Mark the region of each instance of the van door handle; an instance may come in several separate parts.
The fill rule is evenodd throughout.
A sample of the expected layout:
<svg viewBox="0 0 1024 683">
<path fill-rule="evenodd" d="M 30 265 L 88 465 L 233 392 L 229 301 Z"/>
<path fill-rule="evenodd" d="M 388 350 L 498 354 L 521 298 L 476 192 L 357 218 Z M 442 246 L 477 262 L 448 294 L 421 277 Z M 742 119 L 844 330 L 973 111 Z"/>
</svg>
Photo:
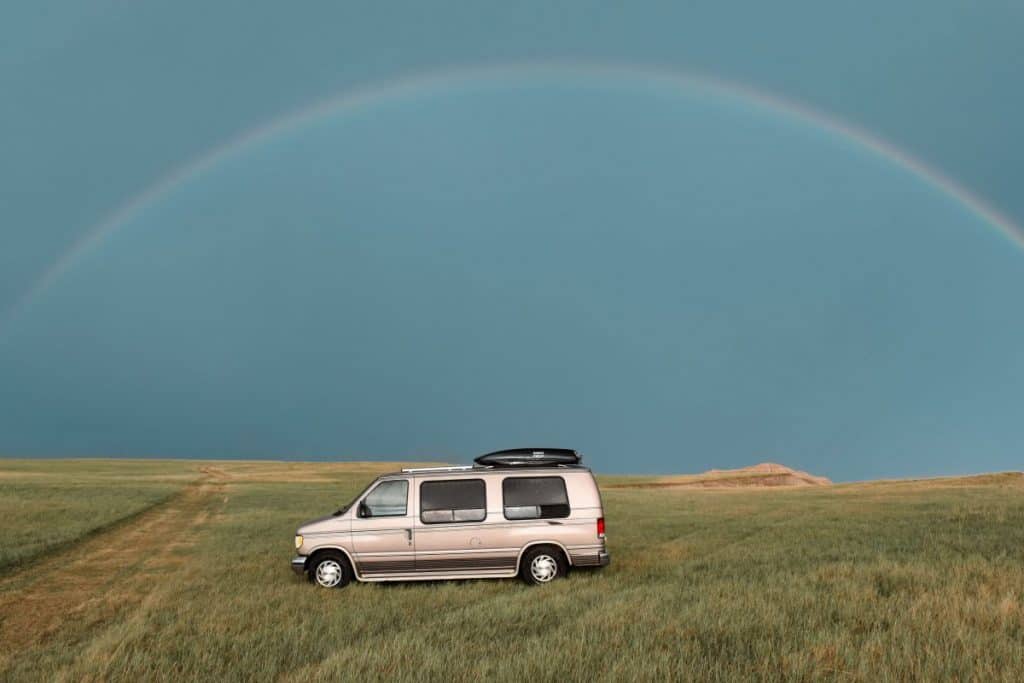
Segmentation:
<svg viewBox="0 0 1024 683">
<path fill-rule="evenodd" d="M 407 537 L 407 541 L 410 546 L 412 543 L 412 529 L 405 529 L 405 530 Z"/>
<path fill-rule="evenodd" d="M 562 525 L 562 522 L 549 520 L 546 522 L 550 525 Z"/>
</svg>

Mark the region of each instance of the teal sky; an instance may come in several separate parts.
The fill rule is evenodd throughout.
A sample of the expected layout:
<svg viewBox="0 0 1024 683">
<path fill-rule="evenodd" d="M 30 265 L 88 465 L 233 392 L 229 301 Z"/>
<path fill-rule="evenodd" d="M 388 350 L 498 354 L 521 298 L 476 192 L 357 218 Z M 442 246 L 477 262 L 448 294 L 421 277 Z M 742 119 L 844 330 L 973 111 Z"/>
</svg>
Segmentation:
<svg viewBox="0 0 1024 683">
<path fill-rule="evenodd" d="M 27 456 L 102 455 L 199 457 L 468 459 L 478 452 L 516 444 L 579 447 L 598 471 L 673 473 L 775 460 L 842 480 L 1020 468 L 1024 436 L 1024 250 L 960 199 L 856 140 L 742 94 L 653 75 L 701 73 L 817 110 L 883 138 L 971 192 L 1018 225 L 1024 222 L 1024 98 L 1023 9 L 1014 3 L 863 3 L 845 10 L 814 3 L 759 6 L 631 4 L 619 9 L 471 3 L 366 7 L 321 5 L 288 15 L 275 3 L 173 5 L 53 2 L 3 10 L 0 25 L 0 125 L 5 153 L 0 158 L 0 453 Z M 309 110 L 310 105 L 358 92 L 357 105 Z M 278 120 L 267 135 L 244 135 Z"/>
</svg>

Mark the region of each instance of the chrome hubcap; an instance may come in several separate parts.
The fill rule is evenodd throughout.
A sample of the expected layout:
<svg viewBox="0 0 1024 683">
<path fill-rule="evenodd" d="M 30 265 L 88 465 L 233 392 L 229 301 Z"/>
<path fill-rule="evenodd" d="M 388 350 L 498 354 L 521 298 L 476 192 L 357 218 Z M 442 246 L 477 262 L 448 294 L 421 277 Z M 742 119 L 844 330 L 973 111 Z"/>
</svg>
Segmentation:
<svg viewBox="0 0 1024 683">
<path fill-rule="evenodd" d="M 333 560 L 326 560 L 318 564 L 316 571 L 316 580 L 319 585 L 330 588 L 338 585 L 342 578 L 342 568 L 340 564 Z"/>
<path fill-rule="evenodd" d="M 558 570 L 558 565 L 554 558 L 549 555 L 543 554 L 537 556 L 532 560 L 530 568 L 531 575 L 537 582 L 544 583 L 548 582 L 556 577 Z"/>
</svg>

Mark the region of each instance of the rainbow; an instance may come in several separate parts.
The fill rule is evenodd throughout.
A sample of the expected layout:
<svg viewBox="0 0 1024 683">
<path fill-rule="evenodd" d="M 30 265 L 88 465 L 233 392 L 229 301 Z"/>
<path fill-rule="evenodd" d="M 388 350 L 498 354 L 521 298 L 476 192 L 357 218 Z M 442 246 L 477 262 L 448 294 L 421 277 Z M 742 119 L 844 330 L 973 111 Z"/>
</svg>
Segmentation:
<svg viewBox="0 0 1024 683">
<path fill-rule="evenodd" d="M 656 67 L 610 63 L 578 62 L 529 62 L 498 65 L 457 67 L 407 76 L 381 84 L 356 89 L 322 100 L 261 125 L 245 130 L 171 171 L 138 194 L 130 198 L 89 229 L 45 269 L 0 320 L 0 335 L 6 330 L 11 320 L 27 309 L 86 253 L 98 246 L 147 207 L 242 150 L 327 116 L 364 107 L 421 95 L 440 89 L 481 80 L 489 82 L 514 79 L 629 79 L 663 88 L 693 90 L 758 108 L 828 133 L 903 169 L 956 202 L 1019 246 L 1024 247 L 1024 230 L 977 195 L 895 145 L 861 128 L 796 101 L 744 84 L 701 73 Z"/>
</svg>

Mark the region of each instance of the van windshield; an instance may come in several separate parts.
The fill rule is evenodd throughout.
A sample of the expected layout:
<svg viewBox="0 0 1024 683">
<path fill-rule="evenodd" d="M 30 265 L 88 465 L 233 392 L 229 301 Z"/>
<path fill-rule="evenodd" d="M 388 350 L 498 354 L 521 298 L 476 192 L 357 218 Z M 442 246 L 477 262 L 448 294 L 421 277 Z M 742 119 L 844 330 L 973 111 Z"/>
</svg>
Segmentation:
<svg viewBox="0 0 1024 683">
<path fill-rule="evenodd" d="M 340 516 L 350 509 L 354 503 L 367 493 L 372 486 L 377 483 L 377 479 L 372 481 L 346 504 L 331 514 L 334 516 Z"/>
</svg>

